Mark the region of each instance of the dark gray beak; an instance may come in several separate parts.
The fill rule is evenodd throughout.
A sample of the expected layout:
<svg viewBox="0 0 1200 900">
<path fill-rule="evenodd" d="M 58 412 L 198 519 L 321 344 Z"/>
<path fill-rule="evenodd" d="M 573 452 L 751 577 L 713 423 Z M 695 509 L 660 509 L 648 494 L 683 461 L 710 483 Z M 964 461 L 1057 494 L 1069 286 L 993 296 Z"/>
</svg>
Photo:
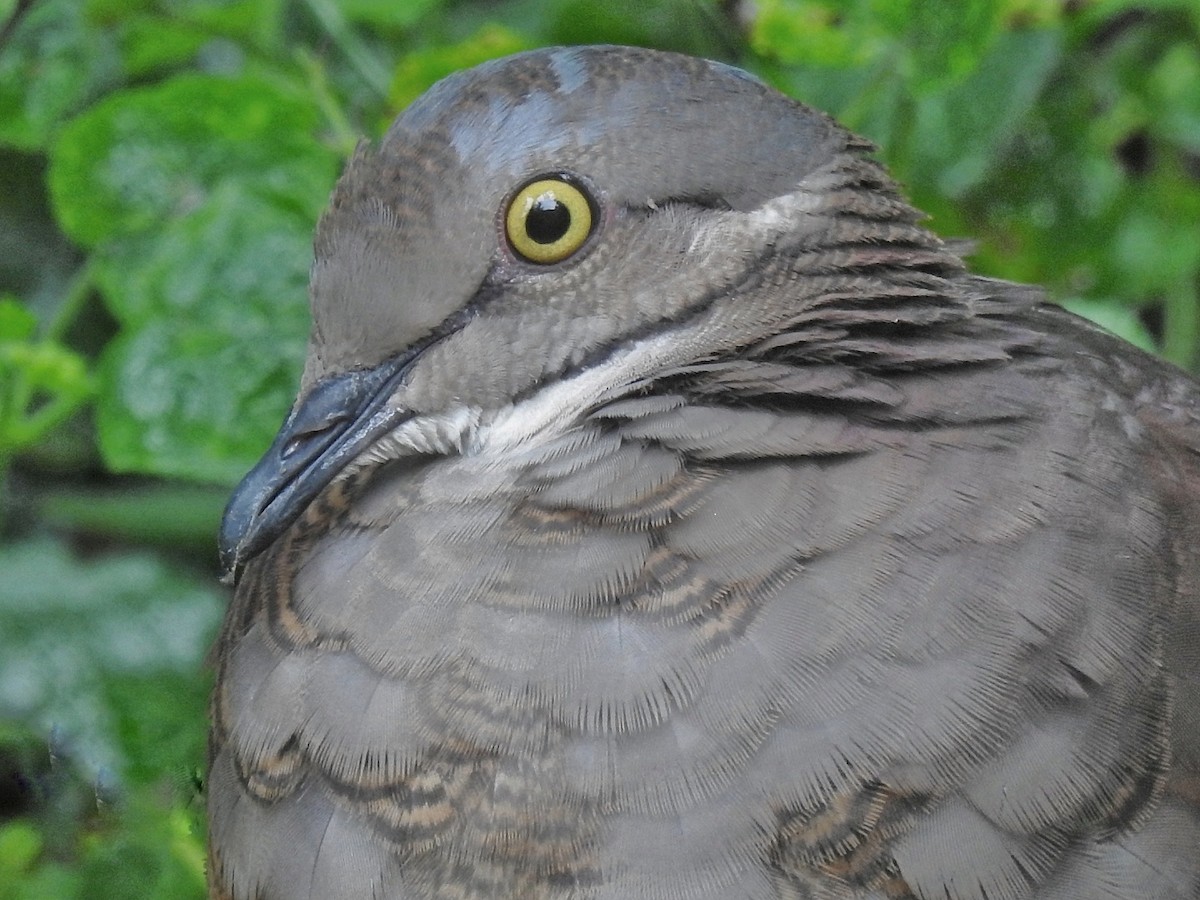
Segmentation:
<svg viewBox="0 0 1200 900">
<path fill-rule="evenodd" d="M 412 415 L 407 410 L 390 407 L 387 402 L 419 353 L 415 350 L 370 369 L 356 370 L 323 380 L 294 407 L 266 454 L 237 487 L 225 510 L 219 537 L 219 552 L 225 580 L 235 580 L 243 566 L 280 536 L 346 465 L 379 438 Z"/>
</svg>

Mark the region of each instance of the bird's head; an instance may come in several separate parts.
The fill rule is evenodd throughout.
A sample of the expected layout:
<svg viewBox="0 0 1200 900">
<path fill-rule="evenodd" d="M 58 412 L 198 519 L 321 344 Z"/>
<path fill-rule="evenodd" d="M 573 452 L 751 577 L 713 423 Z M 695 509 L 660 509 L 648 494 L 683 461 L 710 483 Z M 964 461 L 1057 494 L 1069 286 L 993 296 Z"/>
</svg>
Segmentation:
<svg viewBox="0 0 1200 900">
<path fill-rule="evenodd" d="M 397 118 L 377 148 L 359 148 L 339 182 L 317 230 L 311 285 L 313 330 L 299 398 L 270 449 L 234 494 L 221 529 L 222 560 L 232 572 L 278 536 L 333 479 L 357 466 L 405 453 L 471 452 L 576 423 L 599 404 L 628 392 L 659 370 L 719 355 L 777 331 L 801 312 L 811 292 L 794 286 L 807 269 L 815 285 L 829 261 L 810 250 L 837 245 L 844 227 L 834 213 L 849 207 L 869 228 L 846 242 L 868 247 L 888 227 L 914 228 L 915 215 L 895 195 L 881 168 L 863 157 L 867 146 L 825 116 L 780 94 L 740 70 L 698 59 L 631 48 L 587 47 L 535 51 L 481 65 L 441 81 Z"/>
</svg>

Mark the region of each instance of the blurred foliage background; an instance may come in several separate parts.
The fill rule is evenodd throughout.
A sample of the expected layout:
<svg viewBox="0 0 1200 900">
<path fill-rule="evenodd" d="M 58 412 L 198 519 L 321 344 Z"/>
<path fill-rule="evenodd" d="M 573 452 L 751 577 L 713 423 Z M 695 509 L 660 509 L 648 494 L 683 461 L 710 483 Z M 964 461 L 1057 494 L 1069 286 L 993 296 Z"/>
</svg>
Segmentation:
<svg viewBox="0 0 1200 900">
<path fill-rule="evenodd" d="M 268 443 L 292 399 L 306 339 L 306 283 L 312 228 L 341 165 L 360 136 L 378 137 L 391 117 L 440 76 L 494 56 L 551 43 L 631 43 L 701 54 L 739 64 L 870 137 L 942 235 L 978 237 L 974 266 L 987 273 L 1046 285 L 1052 296 L 1188 369 L 1200 360 L 1200 3 L 1190 0 L 430 0 L 0 0 L 0 572 L 0 898 L 200 898 L 203 894 L 203 779 L 207 677 L 202 661 L 226 599 L 216 580 L 214 534 L 227 491 Z"/>
</svg>

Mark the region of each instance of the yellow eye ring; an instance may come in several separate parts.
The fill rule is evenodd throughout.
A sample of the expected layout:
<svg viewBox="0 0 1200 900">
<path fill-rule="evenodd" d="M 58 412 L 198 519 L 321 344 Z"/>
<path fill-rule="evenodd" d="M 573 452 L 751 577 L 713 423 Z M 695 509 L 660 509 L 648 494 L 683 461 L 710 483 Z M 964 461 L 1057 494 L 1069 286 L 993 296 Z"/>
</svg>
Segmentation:
<svg viewBox="0 0 1200 900">
<path fill-rule="evenodd" d="M 506 237 L 513 250 L 526 261 L 541 264 L 552 264 L 567 258 L 582 246 L 592 231 L 594 218 L 592 202 L 582 190 L 565 177 L 549 177 L 533 181 L 517 192 L 509 204 L 505 219 Z"/>
</svg>

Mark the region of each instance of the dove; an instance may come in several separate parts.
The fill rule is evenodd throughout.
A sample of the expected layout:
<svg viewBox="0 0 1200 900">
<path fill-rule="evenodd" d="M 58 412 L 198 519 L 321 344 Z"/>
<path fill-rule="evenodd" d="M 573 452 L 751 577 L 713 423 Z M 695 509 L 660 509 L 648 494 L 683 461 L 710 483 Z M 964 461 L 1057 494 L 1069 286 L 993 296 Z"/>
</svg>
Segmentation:
<svg viewBox="0 0 1200 900">
<path fill-rule="evenodd" d="M 826 116 L 723 64 L 640 48 L 578 47 L 539 50 L 487 63 L 441 80 L 350 160 L 316 229 L 310 291 L 313 329 L 297 399 L 278 436 L 229 501 L 219 545 L 235 593 L 215 648 L 208 791 L 210 896 L 240 900 L 407 898 L 562 900 L 1196 900 L 1200 884 L 1200 389 L 1187 375 L 1045 301 L 1039 289 L 971 274 L 956 245 L 934 235 L 863 141 Z"/>
</svg>

